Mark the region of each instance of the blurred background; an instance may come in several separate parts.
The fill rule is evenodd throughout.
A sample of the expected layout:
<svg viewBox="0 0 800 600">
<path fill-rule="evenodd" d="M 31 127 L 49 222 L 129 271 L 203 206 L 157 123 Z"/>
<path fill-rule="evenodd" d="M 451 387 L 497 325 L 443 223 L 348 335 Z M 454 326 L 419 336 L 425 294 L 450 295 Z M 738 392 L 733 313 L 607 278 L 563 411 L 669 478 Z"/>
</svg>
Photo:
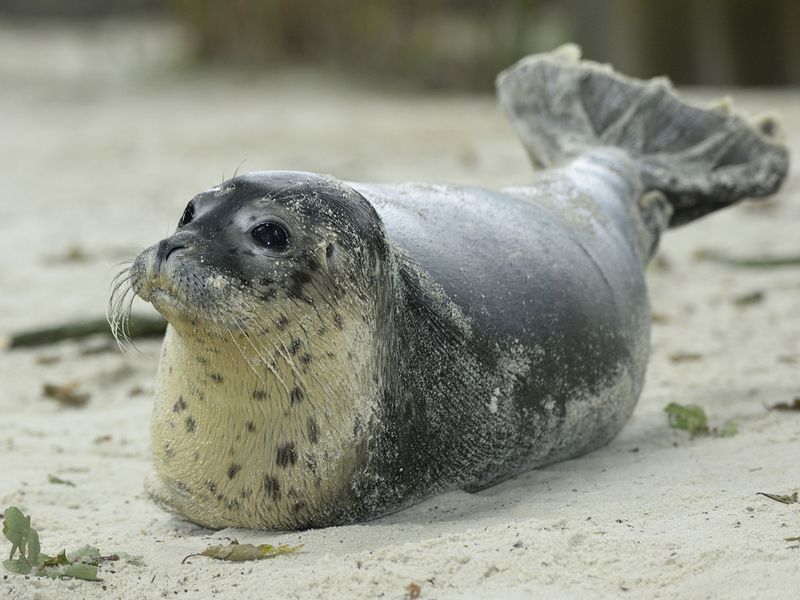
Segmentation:
<svg viewBox="0 0 800 600">
<path fill-rule="evenodd" d="M 587 57 L 612 63 L 621 71 L 644 77 L 667 74 L 694 100 L 705 101 L 724 93 L 734 96 L 738 107 L 749 112 L 778 111 L 790 136 L 800 129 L 800 104 L 795 86 L 800 82 L 800 2 L 796 0 L 459 0 L 0 0 L 0 287 L 0 333 L 40 324 L 103 314 L 115 266 L 172 231 L 188 199 L 238 172 L 274 169 L 301 170 L 332 174 L 344 180 L 447 182 L 497 187 L 528 181 L 533 174 L 524 151 L 495 102 L 492 86 L 496 73 L 528 53 L 547 50 L 569 40 L 581 44 Z M 720 228 L 720 244 L 731 238 Z M 768 240 L 780 247 L 780 234 Z"/>
<path fill-rule="evenodd" d="M 64 19 L 87 20 L 120 16 L 168 19 L 178 24 L 187 44 L 187 58 L 200 62 L 264 67 L 309 66 L 368 81 L 418 88 L 490 91 L 494 74 L 524 54 L 550 49 L 568 40 L 581 44 L 587 57 L 614 64 L 618 69 L 636 76 L 667 74 L 678 84 L 758 86 L 800 84 L 800 3 L 796 0 L 435 0 L 318 0 L 311 2 L 279 0 L 0 0 L 0 16 L 17 19 Z"/>
</svg>

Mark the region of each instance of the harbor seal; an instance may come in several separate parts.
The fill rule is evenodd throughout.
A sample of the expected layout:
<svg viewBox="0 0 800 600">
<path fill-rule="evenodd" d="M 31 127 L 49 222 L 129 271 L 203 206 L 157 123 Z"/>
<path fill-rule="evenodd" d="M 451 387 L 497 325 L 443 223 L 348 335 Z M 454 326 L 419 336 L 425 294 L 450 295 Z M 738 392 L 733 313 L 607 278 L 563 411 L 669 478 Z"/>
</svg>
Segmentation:
<svg viewBox="0 0 800 600">
<path fill-rule="evenodd" d="M 149 302 L 169 321 L 156 381 L 152 436 L 155 475 L 147 486 L 156 501 L 188 520 L 210 528 L 237 527 L 284 529 L 331 526 L 376 518 L 448 489 L 478 490 L 534 467 L 583 454 L 610 442 L 631 414 L 642 388 L 648 355 L 650 318 L 644 272 L 663 231 L 738 201 L 775 192 L 787 173 L 788 156 L 774 120 L 748 122 L 723 106 L 701 110 L 679 101 L 664 79 L 641 83 L 579 58 L 574 47 L 524 59 L 498 77 L 499 98 L 536 166 L 547 168 L 526 184 L 497 191 L 450 185 L 345 183 L 329 176 L 298 172 L 257 172 L 238 176 L 191 199 L 174 234 L 140 253 L 112 295 L 112 326 L 120 329 L 128 290 Z"/>
</svg>

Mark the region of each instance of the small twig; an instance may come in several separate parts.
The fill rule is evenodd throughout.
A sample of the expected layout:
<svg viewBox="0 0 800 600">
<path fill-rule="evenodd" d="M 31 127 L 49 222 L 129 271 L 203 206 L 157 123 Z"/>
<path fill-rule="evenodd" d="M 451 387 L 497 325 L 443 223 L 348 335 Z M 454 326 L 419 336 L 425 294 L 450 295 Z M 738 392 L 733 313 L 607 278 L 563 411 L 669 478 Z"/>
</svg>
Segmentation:
<svg viewBox="0 0 800 600">
<path fill-rule="evenodd" d="M 735 267 L 746 268 L 762 268 L 795 267 L 800 266 L 800 255 L 771 256 L 741 257 L 734 257 L 714 250 L 706 249 L 701 249 L 694 256 L 699 260 L 715 262 Z"/>
<path fill-rule="evenodd" d="M 92 319 L 75 321 L 49 327 L 21 331 L 4 338 L 0 336 L 0 348 L 16 348 L 37 346 L 51 344 L 69 339 L 79 339 L 94 335 L 105 335 L 112 338 L 110 326 L 105 318 Z M 158 337 L 164 334 L 167 323 L 161 316 L 132 315 L 128 326 L 130 338 Z"/>
</svg>

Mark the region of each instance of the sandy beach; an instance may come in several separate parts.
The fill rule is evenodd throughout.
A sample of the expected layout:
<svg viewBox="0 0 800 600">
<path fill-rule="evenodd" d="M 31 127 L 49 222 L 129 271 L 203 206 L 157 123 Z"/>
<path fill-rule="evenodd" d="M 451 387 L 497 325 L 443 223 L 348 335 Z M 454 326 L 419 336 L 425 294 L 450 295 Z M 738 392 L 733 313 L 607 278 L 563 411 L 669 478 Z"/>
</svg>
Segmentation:
<svg viewBox="0 0 800 600">
<path fill-rule="evenodd" d="M 756 493 L 790 494 L 800 489 L 800 413 L 767 409 L 800 397 L 800 265 L 751 269 L 714 260 L 715 255 L 743 258 L 800 255 L 800 179 L 796 162 L 780 195 L 759 203 L 746 203 L 667 234 L 648 277 L 655 320 L 646 388 L 630 422 L 610 445 L 587 456 L 527 473 L 480 493 L 450 492 L 394 515 L 366 524 L 291 533 L 202 529 L 161 511 L 145 495 L 142 482 L 149 468 L 149 423 L 159 342 L 145 340 L 123 354 L 105 337 L 0 353 L 0 509 L 16 505 L 32 516 L 46 552 L 92 544 L 106 554 L 122 552 L 142 559 L 123 558 L 100 569 L 101 583 L 1 575 L 0 596 L 14 599 L 127 598 L 404 598 L 412 581 L 420 587 L 420 598 L 791 598 L 800 594 L 800 544 L 784 539 L 800 536 L 800 504 L 780 504 Z M 491 96 L 421 96 L 361 88 L 307 72 L 205 71 L 184 66 L 182 44 L 169 25 L 99 23 L 87 27 L 0 25 L 0 334 L 104 314 L 115 265 L 172 231 L 188 199 L 236 170 L 291 169 L 329 173 L 348 180 L 454 182 L 496 187 L 528 181 L 531 172 L 524 152 Z M 700 101 L 720 94 L 734 96 L 740 108 L 753 112 L 772 110 L 782 115 L 793 156 L 800 155 L 800 91 L 686 90 Z M 230 563 L 188 555 L 232 537 L 242 542 L 304 545 L 296 554 L 258 562 Z M 713 428 L 731 420 L 739 426 L 735 437 L 697 436 L 670 428 L 663 408 L 671 402 L 702 405 Z M 91 397 L 83 408 L 64 407 L 42 395 L 43 385 L 72 382 Z M 75 484 L 52 483 L 49 475 Z"/>
</svg>

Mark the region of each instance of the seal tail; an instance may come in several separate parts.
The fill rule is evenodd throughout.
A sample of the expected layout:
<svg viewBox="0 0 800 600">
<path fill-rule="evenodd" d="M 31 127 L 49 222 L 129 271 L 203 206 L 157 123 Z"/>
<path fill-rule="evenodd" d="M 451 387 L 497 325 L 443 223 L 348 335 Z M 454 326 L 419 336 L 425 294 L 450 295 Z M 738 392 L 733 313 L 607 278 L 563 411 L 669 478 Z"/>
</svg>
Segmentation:
<svg viewBox="0 0 800 600">
<path fill-rule="evenodd" d="M 608 66 L 582 60 L 577 46 L 567 45 L 553 52 L 526 57 L 499 75 L 497 79 L 498 95 L 512 125 L 522 140 L 535 166 L 550 167 L 566 162 L 596 147 L 615 147 L 623 150 L 638 164 L 645 191 L 663 193 L 672 208 L 668 226 L 681 225 L 743 199 L 765 196 L 776 191 L 786 176 L 788 168 L 788 152 L 782 141 L 782 133 L 776 118 L 766 117 L 749 121 L 734 113 L 727 101 L 708 109 L 691 106 L 678 98 L 667 79 L 635 80 L 615 72 Z"/>
</svg>

